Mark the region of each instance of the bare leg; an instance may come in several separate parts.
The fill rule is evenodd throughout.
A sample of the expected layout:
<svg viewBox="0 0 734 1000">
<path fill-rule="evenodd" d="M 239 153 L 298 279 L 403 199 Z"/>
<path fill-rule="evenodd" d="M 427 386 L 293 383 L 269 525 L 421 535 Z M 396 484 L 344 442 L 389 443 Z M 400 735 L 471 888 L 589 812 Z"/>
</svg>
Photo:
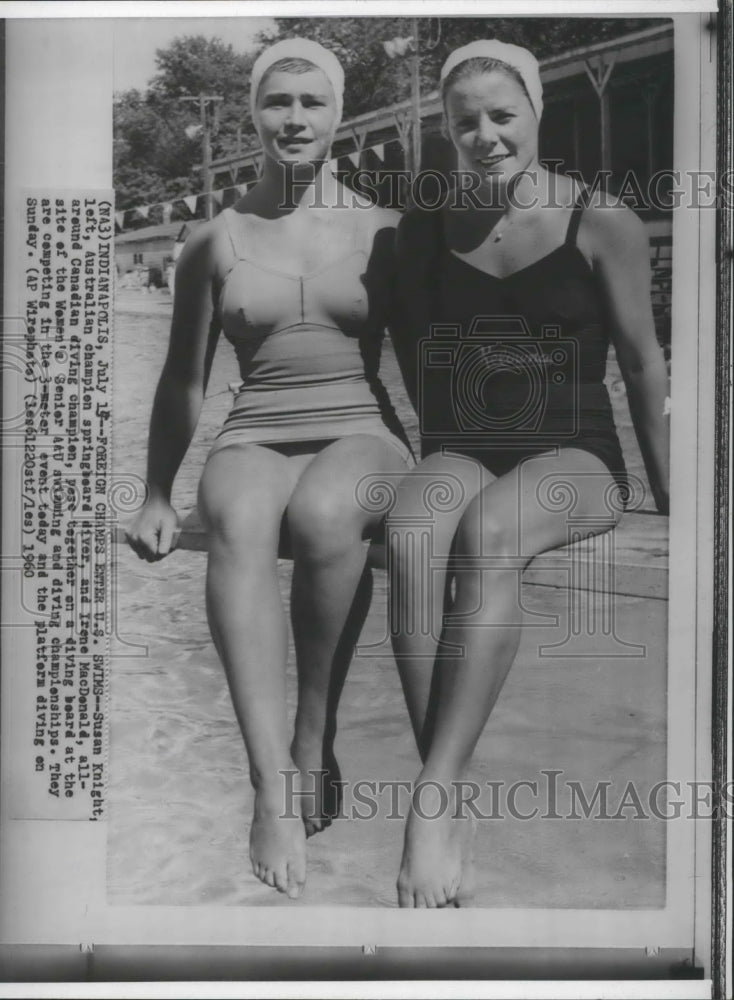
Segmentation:
<svg viewBox="0 0 734 1000">
<path fill-rule="evenodd" d="M 213 639 L 223 664 L 248 755 L 251 781 L 255 790 L 255 803 L 250 835 L 250 855 L 254 874 L 267 884 L 293 897 L 300 895 L 305 879 L 305 838 L 300 818 L 283 818 L 285 796 L 284 771 L 294 771 L 288 745 L 285 687 L 285 667 L 287 656 L 287 624 L 279 591 L 276 570 L 280 521 L 299 472 L 308 457 L 288 458 L 263 448 L 248 446 L 226 448 L 209 457 L 199 488 L 199 508 L 210 538 L 206 590 L 207 611 Z"/>
<path fill-rule="evenodd" d="M 442 638 L 463 648 L 464 656 L 444 656 L 437 661 L 435 720 L 430 745 L 416 787 L 428 783 L 419 808 L 415 800 L 407 824 L 403 858 L 398 884 L 400 906 L 441 906 L 457 896 L 467 862 L 465 844 L 467 818 L 452 819 L 454 802 L 451 792 L 464 777 L 474 750 L 516 654 L 520 636 L 520 610 L 517 605 L 518 571 L 513 564 L 519 557 L 525 565 L 538 553 L 565 543 L 568 539 L 567 515 L 539 501 L 544 477 L 555 476 L 559 484 L 571 480 L 578 494 L 574 518 L 593 517 L 597 526 L 604 517 L 609 528 L 617 521 L 605 503 L 606 492 L 612 485 L 611 477 L 600 460 L 586 452 L 569 449 L 556 456 L 542 456 L 527 462 L 482 490 L 464 512 L 456 535 L 456 559 L 490 555 L 495 561 L 492 569 L 456 568 L 456 593 L 450 617 L 445 623 Z M 432 815 L 439 787 L 449 792 L 449 806 L 437 819 L 427 820 L 420 813 Z"/>
<path fill-rule="evenodd" d="M 364 542 L 377 528 L 382 515 L 365 509 L 357 501 L 357 486 L 364 477 L 385 473 L 398 477 L 406 468 L 398 452 L 379 438 L 356 434 L 333 443 L 316 456 L 301 477 L 288 507 L 287 517 L 294 553 L 294 570 L 292 592 L 292 620 L 299 676 L 299 698 L 291 753 L 301 772 L 303 791 L 302 808 L 307 835 L 327 827 L 340 808 L 340 774 L 334 751 L 338 700 L 352 655 L 369 607 L 371 595 L 371 573 L 365 569 L 366 553 Z"/>
<path fill-rule="evenodd" d="M 440 655 L 439 641 L 444 614 L 449 605 L 451 580 L 447 565 L 455 534 L 463 513 L 481 488 L 494 478 L 476 462 L 464 457 L 436 454 L 421 462 L 401 483 L 397 503 L 388 520 L 388 538 L 390 549 L 391 605 L 398 618 L 392 622 L 393 648 L 419 753 L 423 762 L 428 751 L 435 712 L 437 674 L 434 668 Z M 426 545 L 435 564 L 428 575 L 420 552 Z"/>
</svg>

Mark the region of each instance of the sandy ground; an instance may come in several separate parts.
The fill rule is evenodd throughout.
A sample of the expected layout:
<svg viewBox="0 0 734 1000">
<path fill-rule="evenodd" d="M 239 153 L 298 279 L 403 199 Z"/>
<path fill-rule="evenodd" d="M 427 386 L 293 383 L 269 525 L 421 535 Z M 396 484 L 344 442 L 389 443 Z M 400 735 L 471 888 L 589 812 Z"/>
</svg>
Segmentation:
<svg viewBox="0 0 734 1000">
<path fill-rule="evenodd" d="M 178 904 L 395 906 L 402 822 L 388 819 L 390 800 L 384 792 L 377 819 L 344 818 L 308 843 L 308 889 L 296 904 L 262 886 L 250 873 L 246 844 L 252 797 L 245 756 L 222 671 L 208 636 L 203 603 L 204 555 L 182 551 L 151 567 L 121 546 L 117 566 L 118 623 L 112 670 L 112 730 L 108 881 L 109 902 L 120 904 Z M 590 799 L 596 782 L 608 781 L 609 814 L 616 810 L 629 781 L 644 801 L 650 786 L 665 778 L 666 602 L 623 597 L 617 599 L 618 634 L 628 641 L 646 644 L 646 656 L 634 659 L 589 657 L 551 658 L 539 654 L 542 644 L 556 642 L 569 614 L 565 592 L 546 587 L 525 587 L 523 599 L 529 612 L 558 615 L 558 623 L 526 630 L 518 658 L 476 752 L 473 778 L 485 787 L 480 803 L 484 812 L 504 816 L 479 822 L 477 906 L 636 908 L 664 906 L 665 825 L 656 819 L 544 819 L 548 770 L 560 770 L 557 812 L 569 812 L 568 782 L 578 781 Z M 345 780 L 409 780 L 417 774 L 418 762 L 393 660 L 385 653 L 355 658 L 342 699 L 337 750 Z M 115 338 L 115 388 L 114 467 L 118 476 L 144 475 L 146 427 L 153 393 L 166 348 L 170 303 L 165 295 L 128 294 L 119 299 Z M 232 350 L 224 343 L 218 351 L 202 421 L 176 484 L 174 503 L 182 514 L 192 507 L 203 458 L 229 406 L 228 382 L 237 377 Z M 375 573 L 375 598 L 360 644 L 377 643 L 386 632 L 385 577 Z M 629 469 L 641 473 L 618 374 L 612 376 L 612 392 Z M 522 780 L 538 783 L 539 795 L 519 789 L 517 810 L 541 809 L 534 819 L 511 818 L 506 807 L 507 787 Z M 387 353 L 384 379 L 407 425 L 415 429 L 392 357 Z M 288 666 L 290 712 L 294 709 L 295 675 L 292 650 Z M 291 566 L 282 562 L 278 573 L 286 602 Z M 497 809 L 483 783 L 501 782 Z M 347 813 L 355 801 L 347 792 Z"/>
</svg>

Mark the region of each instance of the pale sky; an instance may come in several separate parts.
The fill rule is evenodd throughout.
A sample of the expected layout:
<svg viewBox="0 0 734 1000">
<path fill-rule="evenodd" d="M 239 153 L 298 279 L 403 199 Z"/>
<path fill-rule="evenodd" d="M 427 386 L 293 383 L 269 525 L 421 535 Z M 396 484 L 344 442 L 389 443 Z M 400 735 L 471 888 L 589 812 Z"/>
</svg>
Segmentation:
<svg viewBox="0 0 734 1000">
<path fill-rule="evenodd" d="M 156 71 L 155 60 L 156 49 L 166 47 L 175 37 L 183 35 L 202 34 L 208 37 L 219 37 L 225 42 L 231 44 L 236 52 L 245 53 L 251 49 L 254 36 L 260 31 L 275 27 L 273 19 L 264 17 L 215 18 L 211 17 L 167 18 L 114 18 L 114 91 L 120 91 L 132 88 L 145 89 Z"/>
</svg>

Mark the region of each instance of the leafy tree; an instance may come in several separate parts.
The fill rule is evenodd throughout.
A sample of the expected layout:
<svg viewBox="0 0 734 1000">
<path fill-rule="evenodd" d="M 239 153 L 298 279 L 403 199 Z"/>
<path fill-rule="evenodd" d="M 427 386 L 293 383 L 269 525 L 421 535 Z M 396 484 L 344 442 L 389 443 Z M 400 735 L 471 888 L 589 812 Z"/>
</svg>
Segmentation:
<svg viewBox="0 0 734 1000">
<path fill-rule="evenodd" d="M 196 96 L 201 93 L 220 96 L 224 100 L 211 113 L 213 129 L 212 141 L 214 157 L 225 155 L 236 142 L 237 131 L 254 136 L 249 107 L 249 78 L 254 56 L 236 53 L 230 44 L 202 36 L 188 36 L 176 39 L 165 49 L 158 50 L 156 59 L 159 70 L 151 82 L 150 93 L 163 104 L 169 104 L 186 96 Z M 189 105 L 186 115 L 196 117 L 193 106 Z"/>
<path fill-rule="evenodd" d="M 136 90 L 129 90 L 116 99 L 114 111 L 114 137 L 113 154 L 118 206 L 124 208 L 175 196 L 190 190 L 191 183 L 197 183 L 193 168 L 196 161 L 198 145 L 195 140 L 187 137 L 181 108 L 158 101 L 149 93 L 143 94 Z"/>
<path fill-rule="evenodd" d="M 196 97 L 201 93 L 223 97 L 222 103 L 208 106 L 209 121 L 212 131 L 212 153 L 215 159 L 234 153 L 240 137 L 244 144 L 254 140 L 249 109 L 249 77 L 253 57 L 236 53 L 229 43 L 195 35 L 178 38 L 156 53 L 157 72 L 146 92 L 131 90 L 118 95 L 115 103 L 114 126 L 114 165 L 118 207 L 123 209 L 145 203 L 174 198 L 200 189 L 201 138 L 198 129 L 200 118 L 198 104 L 181 101 L 181 97 Z"/>
</svg>

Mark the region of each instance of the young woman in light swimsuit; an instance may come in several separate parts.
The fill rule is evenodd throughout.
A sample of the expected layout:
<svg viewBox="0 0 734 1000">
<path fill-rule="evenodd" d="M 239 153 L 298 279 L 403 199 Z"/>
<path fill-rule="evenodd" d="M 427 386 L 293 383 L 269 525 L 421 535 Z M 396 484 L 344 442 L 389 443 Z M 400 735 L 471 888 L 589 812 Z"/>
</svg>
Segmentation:
<svg viewBox="0 0 734 1000">
<path fill-rule="evenodd" d="M 377 514 L 361 508 L 356 498 L 359 481 L 371 473 L 399 474 L 411 459 L 409 445 L 376 375 L 390 292 L 395 213 L 369 205 L 340 184 L 327 167 L 331 143 L 342 112 L 343 73 L 336 57 L 314 42 L 292 39 L 274 44 L 254 63 L 251 94 L 253 117 L 264 151 L 264 169 L 260 181 L 238 203 L 192 233 L 178 262 L 170 346 L 154 402 L 149 442 L 148 501 L 128 535 L 139 556 L 156 560 L 168 554 L 178 518 L 170 503 L 172 484 L 196 427 L 218 336 L 222 331 L 235 348 L 243 384 L 208 457 L 199 488 L 199 509 L 208 533 L 207 609 L 212 636 L 223 664 L 246 747 L 255 799 L 249 842 L 253 873 L 265 883 L 296 898 L 305 881 L 305 838 L 328 824 L 335 813 L 338 770 L 333 751 L 336 701 L 370 600 L 364 541 L 377 529 Z M 288 543 L 294 560 L 291 606 L 299 682 L 294 736 L 288 732 L 285 687 L 287 625 L 276 573 L 279 543 Z M 296 771 L 303 816 L 293 819 L 284 773 Z"/>
<path fill-rule="evenodd" d="M 433 907 L 459 902 L 471 893 L 470 812 L 456 813 L 456 794 L 519 646 L 518 572 L 537 554 L 567 543 L 571 496 L 576 537 L 611 529 L 624 506 L 625 470 L 604 379 L 610 337 L 625 380 L 631 412 L 657 507 L 668 511 L 667 371 L 655 334 L 649 294 L 649 251 L 644 225 L 630 210 L 601 196 L 586 199 L 567 176 L 550 174 L 538 163 L 538 129 L 543 103 L 537 62 L 527 50 L 493 40 L 475 42 L 451 54 L 442 71 L 441 84 L 447 126 L 462 168 L 478 182 L 473 198 L 458 196 L 439 212 L 410 211 L 400 223 L 397 242 L 398 312 L 394 339 L 409 392 L 420 409 L 423 460 L 404 480 L 388 525 L 393 573 L 391 606 L 402 613 L 393 626 L 395 652 L 422 762 L 420 810 L 415 800 L 407 823 L 398 892 L 401 907 Z M 411 522 L 424 530 L 427 514 L 432 523 L 434 564 L 429 579 L 411 554 Z M 430 628 L 417 629 L 405 613 L 429 607 Z M 427 511 L 427 484 L 444 491 Z M 434 324 L 431 351 L 419 347 Z"/>
</svg>

